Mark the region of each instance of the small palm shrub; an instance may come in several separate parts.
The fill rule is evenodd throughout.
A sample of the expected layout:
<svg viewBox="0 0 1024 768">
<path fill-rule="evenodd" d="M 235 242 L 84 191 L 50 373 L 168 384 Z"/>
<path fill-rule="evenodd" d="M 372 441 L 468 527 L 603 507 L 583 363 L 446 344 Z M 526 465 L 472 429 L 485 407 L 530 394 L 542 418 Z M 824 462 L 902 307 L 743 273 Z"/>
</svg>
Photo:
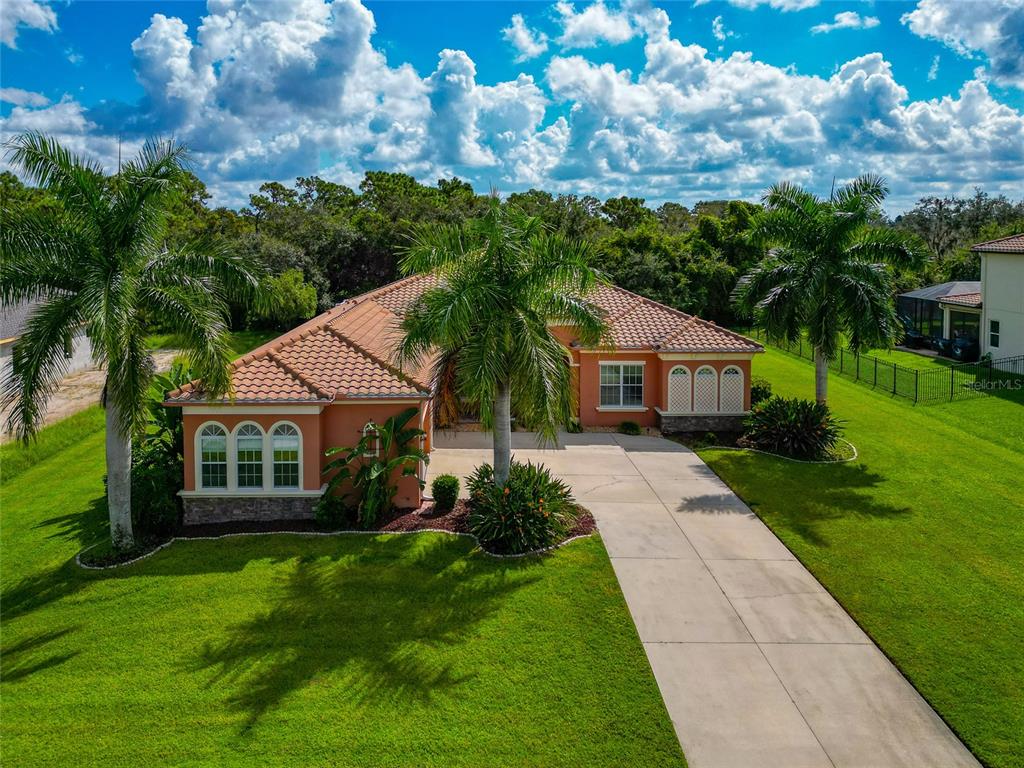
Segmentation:
<svg viewBox="0 0 1024 768">
<path fill-rule="evenodd" d="M 633 421 L 622 421 L 618 428 L 619 433 L 626 435 L 641 435 L 642 430 L 639 424 Z"/>
<path fill-rule="evenodd" d="M 815 460 L 827 458 L 835 447 L 842 431 L 842 422 L 834 417 L 826 404 L 795 398 L 790 399 L 774 396 L 754 407 L 745 422 L 745 441 L 754 447 L 767 451 L 798 459 Z"/>
<path fill-rule="evenodd" d="M 160 443 L 143 443 L 133 452 L 131 479 L 131 505 L 133 529 L 140 539 L 163 538 L 175 533 L 180 523 L 181 503 L 177 492 L 182 489 L 183 465 L 181 458 L 168 451 Z"/>
<path fill-rule="evenodd" d="M 502 486 L 495 486 L 493 469 L 490 464 L 482 464 L 467 481 L 470 498 L 467 522 L 469 529 L 487 549 L 508 554 L 517 554 L 541 549 L 550 546 L 563 537 L 576 521 L 578 510 L 568 486 L 552 476 L 549 470 L 542 465 L 512 461 L 508 481 Z"/>
<path fill-rule="evenodd" d="M 751 380 L 751 391 L 750 395 L 751 403 L 751 407 L 769 399 L 772 395 L 772 387 L 770 381 L 762 377 L 756 377 Z"/>
<path fill-rule="evenodd" d="M 460 483 L 458 478 L 450 474 L 443 474 L 434 479 L 431 485 L 431 491 L 435 504 L 435 508 L 439 511 L 450 511 L 454 506 L 458 498 Z"/>
</svg>

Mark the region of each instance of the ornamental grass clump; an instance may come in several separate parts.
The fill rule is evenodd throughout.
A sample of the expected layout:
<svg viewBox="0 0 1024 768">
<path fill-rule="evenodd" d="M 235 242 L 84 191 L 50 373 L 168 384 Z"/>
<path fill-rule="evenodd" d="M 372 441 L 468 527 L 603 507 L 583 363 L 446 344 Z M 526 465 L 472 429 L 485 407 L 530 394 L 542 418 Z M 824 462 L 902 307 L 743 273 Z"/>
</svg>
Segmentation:
<svg viewBox="0 0 1024 768">
<path fill-rule="evenodd" d="M 487 550 L 506 554 L 519 554 L 542 549 L 553 545 L 566 535 L 578 519 L 578 510 L 568 485 L 553 477 L 548 469 L 542 465 L 511 461 L 509 479 L 499 487 L 494 484 L 494 471 L 490 464 L 482 464 L 468 480 L 469 502 L 468 528 Z"/>
<path fill-rule="evenodd" d="M 761 450 L 803 460 L 826 460 L 832 455 L 842 431 L 842 422 L 832 415 L 827 405 L 797 398 L 791 399 L 774 396 L 753 407 L 751 413 L 745 422 L 744 441 L 751 446 Z"/>
</svg>

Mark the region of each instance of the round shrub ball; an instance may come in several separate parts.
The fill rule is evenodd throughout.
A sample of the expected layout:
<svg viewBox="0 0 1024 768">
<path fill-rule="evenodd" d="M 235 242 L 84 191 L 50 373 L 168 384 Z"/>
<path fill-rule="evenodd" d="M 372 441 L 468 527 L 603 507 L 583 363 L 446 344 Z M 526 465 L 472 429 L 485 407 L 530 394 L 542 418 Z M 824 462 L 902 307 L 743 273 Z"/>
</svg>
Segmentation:
<svg viewBox="0 0 1024 768">
<path fill-rule="evenodd" d="M 443 474 L 434 479 L 431 485 L 431 491 L 435 504 L 435 509 L 446 511 L 450 511 L 454 506 L 458 498 L 460 483 L 458 478 L 450 474 Z"/>
</svg>

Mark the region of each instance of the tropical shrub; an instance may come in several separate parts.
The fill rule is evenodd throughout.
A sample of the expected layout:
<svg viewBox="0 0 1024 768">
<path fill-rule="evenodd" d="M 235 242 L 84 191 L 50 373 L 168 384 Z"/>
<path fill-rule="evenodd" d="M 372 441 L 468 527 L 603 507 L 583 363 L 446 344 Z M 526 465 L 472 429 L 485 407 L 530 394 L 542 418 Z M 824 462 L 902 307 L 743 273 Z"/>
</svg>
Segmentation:
<svg viewBox="0 0 1024 768">
<path fill-rule="evenodd" d="M 319 526 L 330 529 L 347 528 L 355 519 L 355 512 L 345 501 L 341 496 L 331 493 L 325 493 L 317 502 L 314 508 L 314 518 Z"/>
<path fill-rule="evenodd" d="M 448 511 L 453 508 L 458 497 L 460 483 L 458 478 L 450 474 L 443 474 L 434 479 L 431 485 L 431 491 L 435 504 L 436 509 L 440 511 Z"/>
<path fill-rule="evenodd" d="M 365 528 L 372 528 L 380 514 L 391 509 L 398 488 L 396 477 L 416 477 L 421 489 L 425 484 L 416 476 L 419 462 L 429 462 L 427 453 L 411 444 L 425 434 L 422 429 L 406 426 L 418 412 L 417 407 L 411 407 L 387 419 L 383 425 L 370 425 L 356 446 L 331 448 L 326 451 L 327 456 L 340 456 L 324 466 L 324 475 L 329 476 L 326 493 L 333 494 L 343 483 L 350 482 L 353 490 L 348 495 L 356 512 L 356 520 Z"/>
<path fill-rule="evenodd" d="M 170 536 L 179 528 L 181 509 L 178 493 L 182 489 L 183 463 L 180 457 L 171 455 L 160 443 L 144 443 L 134 451 L 131 478 L 131 505 L 133 529 L 141 539 Z"/>
<path fill-rule="evenodd" d="M 499 487 L 494 484 L 494 471 L 490 464 L 482 464 L 467 481 L 470 496 L 469 513 L 467 521 L 469 529 L 487 549 L 503 553 L 516 554 L 538 550 L 552 545 L 565 535 L 577 519 L 578 511 L 569 488 L 565 483 L 553 477 L 548 469 L 542 465 L 511 461 L 509 479 Z"/>
<path fill-rule="evenodd" d="M 751 392 L 750 396 L 751 402 L 751 407 L 768 399 L 772 396 L 772 386 L 769 380 L 762 377 L 754 377 L 751 381 Z"/>
<path fill-rule="evenodd" d="M 835 447 L 842 430 L 841 421 L 833 417 L 827 405 L 797 398 L 790 399 L 774 396 L 754 407 L 745 422 L 745 441 L 756 448 L 798 459 L 815 460 L 827 458 Z"/>
<path fill-rule="evenodd" d="M 631 421 L 623 421 L 618 428 L 619 433 L 627 435 L 639 435 L 642 433 L 642 429 L 638 423 Z"/>
<path fill-rule="evenodd" d="M 578 418 L 575 417 L 568 420 L 565 426 L 566 432 L 572 434 L 578 434 L 583 432 L 582 424 Z"/>
</svg>

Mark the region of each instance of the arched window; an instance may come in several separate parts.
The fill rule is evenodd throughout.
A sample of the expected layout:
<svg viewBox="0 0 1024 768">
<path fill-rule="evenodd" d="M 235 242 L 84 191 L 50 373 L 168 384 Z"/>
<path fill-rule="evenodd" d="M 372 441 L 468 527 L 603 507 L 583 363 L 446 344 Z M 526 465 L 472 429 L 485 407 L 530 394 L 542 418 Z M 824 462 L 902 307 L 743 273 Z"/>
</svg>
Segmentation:
<svg viewBox="0 0 1024 768">
<path fill-rule="evenodd" d="M 692 384 L 690 371 L 687 367 L 680 365 L 672 368 L 669 374 L 668 383 L 668 412 L 673 413 L 687 413 L 692 411 Z"/>
<path fill-rule="evenodd" d="M 381 446 L 377 426 L 373 421 L 369 421 L 364 427 L 362 431 L 364 437 L 368 437 L 371 438 L 370 443 L 371 455 L 379 458 Z"/>
<path fill-rule="evenodd" d="M 263 488 L 263 446 L 264 438 L 262 430 L 256 424 L 244 424 L 238 430 L 236 436 L 236 452 L 238 488 Z"/>
<path fill-rule="evenodd" d="M 742 370 L 735 366 L 728 366 L 722 372 L 720 386 L 720 410 L 724 413 L 740 413 L 744 411 L 744 383 Z"/>
<path fill-rule="evenodd" d="M 199 439 L 200 467 L 201 487 L 206 488 L 227 488 L 227 432 L 220 424 L 208 424 L 201 430 Z"/>
<path fill-rule="evenodd" d="M 281 424 L 275 428 L 272 434 L 273 478 L 275 488 L 298 488 L 300 484 L 300 435 L 297 429 L 289 424 Z"/>
<path fill-rule="evenodd" d="M 718 379 L 716 371 L 711 366 L 702 366 L 696 371 L 694 389 L 694 411 L 700 413 L 712 413 L 718 411 Z"/>
</svg>

